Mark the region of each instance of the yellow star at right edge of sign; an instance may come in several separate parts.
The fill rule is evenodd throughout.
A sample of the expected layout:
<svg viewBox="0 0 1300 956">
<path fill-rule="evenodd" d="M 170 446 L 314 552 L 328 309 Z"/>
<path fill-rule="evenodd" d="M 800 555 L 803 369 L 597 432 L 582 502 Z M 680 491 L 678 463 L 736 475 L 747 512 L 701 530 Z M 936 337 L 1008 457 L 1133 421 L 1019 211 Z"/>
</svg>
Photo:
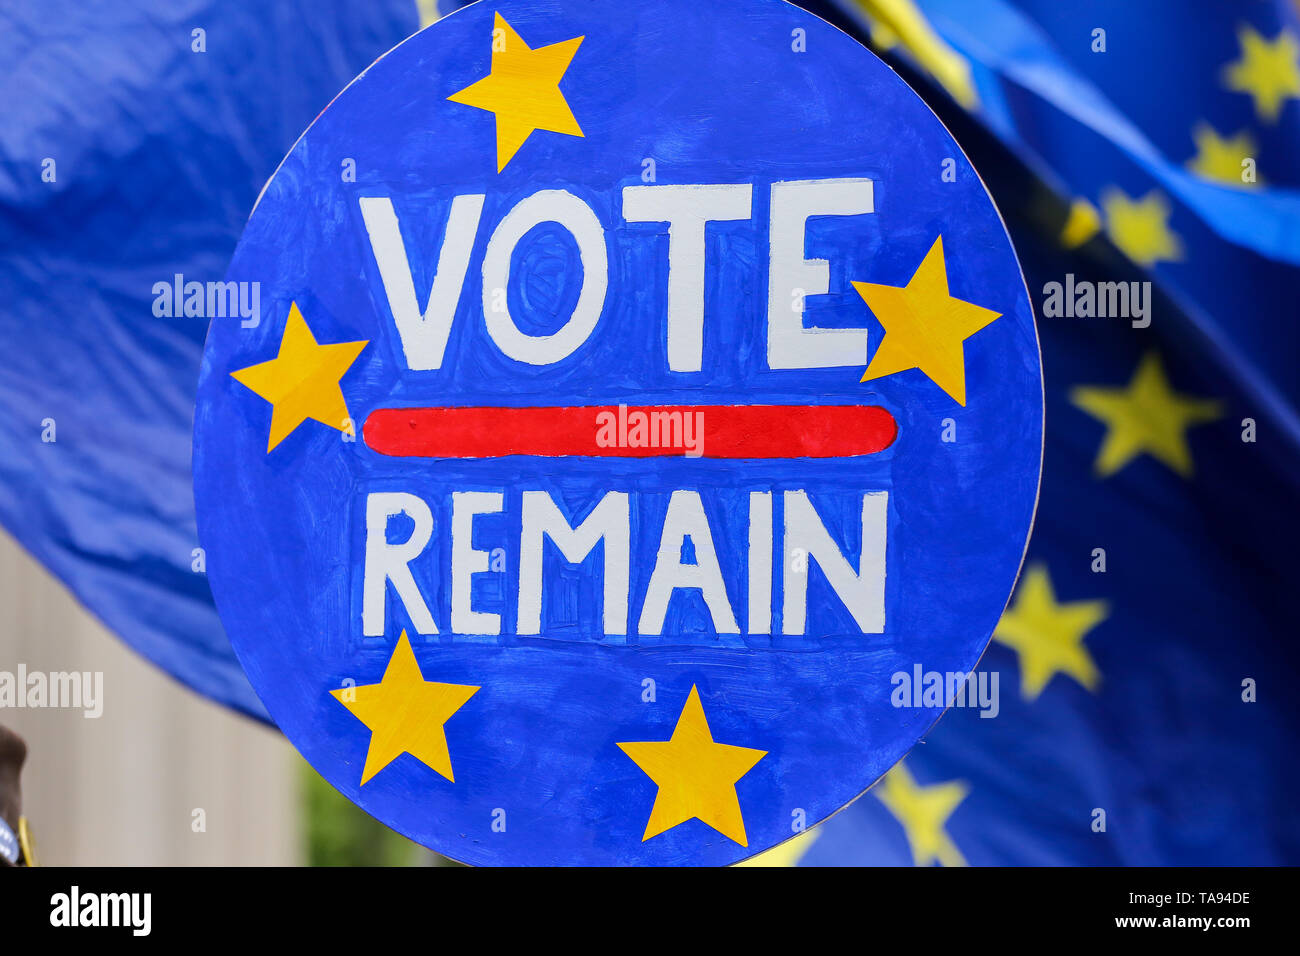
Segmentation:
<svg viewBox="0 0 1300 956">
<path fill-rule="evenodd" d="M 454 779 L 444 725 L 478 690 L 480 686 L 443 683 L 425 680 L 404 629 L 379 683 L 331 690 L 331 694 L 372 731 L 360 782 L 362 786 L 404 753 L 408 753 L 450 781 Z"/>
<path fill-rule="evenodd" d="M 500 14 L 495 13 L 490 74 L 482 79 L 448 97 L 450 101 L 492 112 L 495 116 L 497 139 L 497 168 L 500 173 L 534 131 L 541 130 L 583 137 L 583 133 L 559 86 L 579 46 L 586 37 L 581 36 L 535 49 L 530 48 Z"/>
<path fill-rule="evenodd" d="M 1215 421 L 1223 416 L 1222 404 L 1218 401 L 1184 395 L 1172 389 L 1157 352 L 1145 353 L 1128 387 L 1076 386 L 1070 391 L 1070 401 L 1077 407 L 1106 424 L 1107 431 L 1094 465 L 1095 474 L 1103 478 L 1113 475 L 1143 453 L 1149 454 L 1186 479 L 1193 474 L 1193 462 L 1186 435 L 1191 426 Z"/>
<path fill-rule="evenodd" d="M 945 829 L 946 822 L 969 793 L 969 785 L 958 780 L 923 786 L 918 784 L 906 766 L 900 761 L 873 787 L 871 791 L 902 824 L 913 855 L 915 866 L 928 866 L 936 862 L 944 866 L 966 866 L 966 861 Z"/>
<path fill-rule="evenodd" d="M 1300 97 L 1300 47 L 1294 35 L 1285 30 L 1280 31 L 1276 39 L 1270 42 L 1248 24 L 1242 24 L 1237 32 L 1242 58 L 1227 65 L 1223 72 L 1223 83 L 1228 89 L 1250 95 L 1259 118 L 1271 122 L 1277 122 L 1286 99 Z"/>
<path fill-rule="evenodd" d="M 1058 672 L 1073 678 L 1090 691 L 1095 691 L 1101 676 L 1083 641 L 1087 633 L 1107 618 L 1110 606 L 1103 600 L 1058 602 L 1046 567 L 1036 563 L 1027 569 L 1017 590 L 1014 603 L 1005 610 L 993 633 L 993 639 L 1014 650 L 1019 656 L 1022 698 L 1034 701 Z"/>
<path fill-rule="evenodd" d="M 853 281 L 853 286 L 885 330 L 885 334 L 860 381 L 864 382 L 911 369 L 919 369 L 960 405 L 966 406 L 963 341 L 997 319 L 1001 313 L 952 297 L 949 293 L 942 239 L 939 235 L 905 287 Z"/>
<path fill-rule="evenodd" d="M 643 837 L 643 842 L 691 819 L 698 819 L 742 846 L 749 846 L 735 784 L 766 755 L 766 751 L 714 742 L 697 689 L 693 686 L 670 739 L 666 741 L 632 742 L 617 744 L 659 787 Z"/>
</svg>

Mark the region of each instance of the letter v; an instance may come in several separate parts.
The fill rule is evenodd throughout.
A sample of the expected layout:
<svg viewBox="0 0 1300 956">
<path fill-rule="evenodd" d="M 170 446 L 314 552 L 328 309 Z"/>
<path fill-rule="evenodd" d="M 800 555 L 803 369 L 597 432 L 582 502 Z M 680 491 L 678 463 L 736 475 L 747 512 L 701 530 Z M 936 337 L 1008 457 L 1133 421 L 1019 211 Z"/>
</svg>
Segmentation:
<svg viewBox="0 0 1300 956">
<path fill-rule="evenodd" d="M 421 313 L 417 300 L 407 254 L 391 199 L 387 197 L 364 197 L 359 199 L 360 209 L 408 367 L 412 370 L 440 369 L 456 307 L 459 302 L 485 198 L 483 194 L 458 195 L 453 201 L 448 218 L 435 276 L 426 309 Z"/>
</svg>

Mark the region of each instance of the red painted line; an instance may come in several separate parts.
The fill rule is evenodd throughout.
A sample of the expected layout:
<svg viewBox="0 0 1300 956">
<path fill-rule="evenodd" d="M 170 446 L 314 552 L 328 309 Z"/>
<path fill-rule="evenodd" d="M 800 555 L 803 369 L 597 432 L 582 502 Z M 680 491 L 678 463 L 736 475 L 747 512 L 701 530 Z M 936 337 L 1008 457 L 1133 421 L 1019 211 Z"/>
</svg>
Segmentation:
<svg viewBox="0 0 1300 956">
<path fill-rule="evenodd" d="M 704 458 L 824 458 L 868 455 L 885 449 L 896 439 L 897 423 L 886 409 L 876 406 L 761 405 L 603 406 L 503 408 L 489 407 L 385 408 L 372 411 L 363 427 L 364 442 L 374 451 L 389 456 L 443 458 L 488 458 L 512 455 L 618 457 L 693 456 L 692 447 Z M 636 422 L 645 421 L 645 430 L 638 433 Z"/>
</svg>

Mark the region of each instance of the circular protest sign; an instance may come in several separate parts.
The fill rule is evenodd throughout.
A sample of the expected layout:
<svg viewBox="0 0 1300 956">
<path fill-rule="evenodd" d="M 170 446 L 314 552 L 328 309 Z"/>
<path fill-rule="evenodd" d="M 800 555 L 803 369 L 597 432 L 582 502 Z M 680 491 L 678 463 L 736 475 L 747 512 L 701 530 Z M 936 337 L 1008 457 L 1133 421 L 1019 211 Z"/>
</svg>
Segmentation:
<svg viewBox="0 0 1300 956">
<path fill-rule="evenodd" d="M 194 470 L 201 540 L 218 609 L 251 682 L 290 741 L 332 785 L 391 828 L 456 859 L 476 864 L 728 864 L 775 846 L 847 804 L 899 760 L 937 718 L 976 665 L 1014 584 L 1035 508 L 1043 435 L 1040 364 L 1031 308 L 1012 246 L 988 193 L 945 127 L 892 71 L 841 31 L 781 0 L 599 4 L 567 0 L 501 0 L 460 10 L 394 48 L 343 91 L 293 148 L 259 199 L 226 278 L 258 289 L 259 317 L 212 323 L 196 409 Z"/>
</svg>

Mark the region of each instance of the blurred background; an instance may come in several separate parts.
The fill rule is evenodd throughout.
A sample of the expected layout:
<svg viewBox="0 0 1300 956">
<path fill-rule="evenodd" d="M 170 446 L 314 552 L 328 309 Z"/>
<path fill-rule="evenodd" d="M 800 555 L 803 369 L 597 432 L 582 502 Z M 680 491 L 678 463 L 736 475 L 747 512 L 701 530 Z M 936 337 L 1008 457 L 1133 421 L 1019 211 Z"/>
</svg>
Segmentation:
<svg viewBox="0 0 1300 956">
<path fill-rule="evenodd" d="M 1039 513 L 1021 582 L 980 666 L 1002 676 L 999 717 L 954 710 L 866 797 L 756 861 L 769 865 L 1271 864 L 1300 862 L 1293 739 L 1300 728 L 1294 590 L 1300 522 L 1300 20 L 1293 0 L 811 0 L 803 5 L 859 37 L 901 74 L 951 129 L 998 202 L 1021 257 L 1042 340 L 1048 430 Z M 22 793 L 43 862 L 57 864 L 431 865 L 445 862 L 367 817 L 319 779 L 270 725 L 233 656 L 212 607 L 195 530 L 189 468 L 191 413 L 207 318 L 157 314 L 156 283 L 220 280 L 257 194 L 299 134 L 349 80 L 390 47 L 459 4 L 432 0 L 115 0 L 10 0 L 0 15 L 0 524 L 0 720 L 29 743 Z M 5 674 L 102 673 L 102 715 L 86 718 L 84 706 L 23 707 L 3 696 Z M 1080 291 L 1116 281 L 1149 292 L 1144 313 L 1105 314 Z"/>
<path fill-rule="evenodd" d="M 23 772 L 23 800 L 32 823 L 40 865 L 134 866 L 331 865 L 451 865 L 449 861 L 400 836 L 355 807 L 315 773 L 278 732 L 188 690 L 130 650 L 88 613 L 49 573 L 6 536 L 0 540 L 0 606 L 6 609 L 3 637 L 3 659 L 25 661 L 28 672 L 97 672 L 103 675 L 104 698 L 101 716 L 88 719 L 79 708 L 7 709 L 0 711 L 0 721 L 26 739 L 30 753 Z"/>
</svg>

